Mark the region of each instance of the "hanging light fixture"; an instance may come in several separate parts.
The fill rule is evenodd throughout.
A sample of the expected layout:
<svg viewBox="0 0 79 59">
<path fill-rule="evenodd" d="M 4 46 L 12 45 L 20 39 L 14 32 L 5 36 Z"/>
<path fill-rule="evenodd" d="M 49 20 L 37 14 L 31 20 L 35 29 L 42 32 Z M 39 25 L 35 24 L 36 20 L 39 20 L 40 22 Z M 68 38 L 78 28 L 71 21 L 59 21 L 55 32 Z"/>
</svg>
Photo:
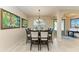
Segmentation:
<svg viewBox="0 0 79 59">
<path fill-rule="evenodd" d="M 40 23 L 40 9 L 38 9 L 39 14 L 38 17 L 38 23 Z"/>
<path fill-rule="evenodd" d="M 45 29 L 43 28 L 47 26 L 44 25 L 46 25 L 44 21 L 40 18 L 40 9 L 38 9 L 38 13 L 36 21 L 35 19 L 33 25 L 34 29 L 39 29 L 37 30 Z"/>
<path fill-rule="evenodd" d="M 39 20 L 40 18 L 40 9 L 38 10 L 39 14 Z"/>
</svg>

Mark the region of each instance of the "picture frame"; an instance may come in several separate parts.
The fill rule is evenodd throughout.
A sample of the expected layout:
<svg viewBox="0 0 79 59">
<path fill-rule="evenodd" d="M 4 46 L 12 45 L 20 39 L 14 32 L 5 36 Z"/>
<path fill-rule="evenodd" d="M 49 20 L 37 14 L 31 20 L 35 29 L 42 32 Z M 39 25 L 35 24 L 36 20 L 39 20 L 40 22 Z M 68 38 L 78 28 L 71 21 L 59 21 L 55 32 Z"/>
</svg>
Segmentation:
<svg viewBox="0 0 79 59">
<path fill-rule="evenodd" d="M 22 28 L 27 28 L 28 26 L 28 20 L 27 20 L 23 18 L 22 19 Z"/>
<path fill-rule="evenodd" d="M 3 9 L 1 9 L 1 29 L 9 29 L 16 28 L 20 28 L 20 17 L 10 12 Z"/>
</svg>

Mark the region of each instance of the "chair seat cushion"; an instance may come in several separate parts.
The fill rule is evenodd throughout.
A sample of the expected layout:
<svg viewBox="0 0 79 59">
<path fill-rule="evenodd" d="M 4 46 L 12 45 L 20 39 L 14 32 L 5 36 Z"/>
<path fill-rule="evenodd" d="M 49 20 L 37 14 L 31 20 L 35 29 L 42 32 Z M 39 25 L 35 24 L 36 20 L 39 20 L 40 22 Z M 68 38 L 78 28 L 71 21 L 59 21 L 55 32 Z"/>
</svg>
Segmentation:
<svg viewBox="0 0 79 59">
<path fill-rule="evenodd" d="M 46 38 L 42 38 L 41 40 L 48 40 Z"/>
<path fill-rule="evenodd" d="M 38 40 L 38 37 L 32 37 L 32 40 Z"/>
<path fill-rule="evenodd" d="M 39 41 L 37 40 L 33 40 L 31 41 L 32 43 L 37 45 Z"/>
</svg>

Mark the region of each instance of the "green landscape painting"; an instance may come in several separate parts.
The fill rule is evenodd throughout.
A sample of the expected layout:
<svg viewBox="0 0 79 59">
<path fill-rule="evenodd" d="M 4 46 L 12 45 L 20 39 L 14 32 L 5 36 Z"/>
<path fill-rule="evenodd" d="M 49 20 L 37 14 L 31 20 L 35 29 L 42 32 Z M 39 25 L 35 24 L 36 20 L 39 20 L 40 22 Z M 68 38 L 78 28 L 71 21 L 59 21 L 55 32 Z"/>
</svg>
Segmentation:
<svg viewBox="0 0 79 59">
<path fill-rule="evenodd" d="M 20 26 L 20 17 L 17 16 L 9 12 L 3 10 L 2 13 L 2 29 L 15 28 L 21 27 Z"/>
<path fill-rule="evenodd" d="M 20 18 L 18 16 L 14 15 L 12 15 L 11 18 L 11 25 L 13 28 L 17 27 L 15 28 L 20 27 Z"/>
</svg>

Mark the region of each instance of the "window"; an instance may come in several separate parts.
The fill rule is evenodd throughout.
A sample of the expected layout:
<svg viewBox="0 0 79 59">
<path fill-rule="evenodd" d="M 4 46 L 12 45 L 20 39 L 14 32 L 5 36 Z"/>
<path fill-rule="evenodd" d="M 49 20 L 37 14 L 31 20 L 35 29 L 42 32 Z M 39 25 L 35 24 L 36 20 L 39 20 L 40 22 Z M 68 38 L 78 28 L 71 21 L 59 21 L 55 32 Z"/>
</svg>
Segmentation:
<svg viewBox="0 0 79 59">
<path fill-rule="evenodd" d="M 65 23 L 63 19 L 61 22 L 61 28 L 63 32 L 65 28 L 64 26 L 66 25 L 63 23 Z"/>
<path fill-rule="evenodd" d="M 79 28 L 79 18 L 74 18 L 76 19 L 71 19 L 70 24 L 71 28 Z"/>
<path fill-rule="evenodd" d="M 57 30 L 57 21 L 54 21 L 54 30 Z"/>
<path fill-rule="evenodd" d="M 53 23 L 54 27 L 53 25 L 55 31 L 57 31 L 57 21 L 56 19 Z M 64 30 L 64 20 L 62 20 L 61 23 L 61 28 L 63 32 Z"/>
</svg>

